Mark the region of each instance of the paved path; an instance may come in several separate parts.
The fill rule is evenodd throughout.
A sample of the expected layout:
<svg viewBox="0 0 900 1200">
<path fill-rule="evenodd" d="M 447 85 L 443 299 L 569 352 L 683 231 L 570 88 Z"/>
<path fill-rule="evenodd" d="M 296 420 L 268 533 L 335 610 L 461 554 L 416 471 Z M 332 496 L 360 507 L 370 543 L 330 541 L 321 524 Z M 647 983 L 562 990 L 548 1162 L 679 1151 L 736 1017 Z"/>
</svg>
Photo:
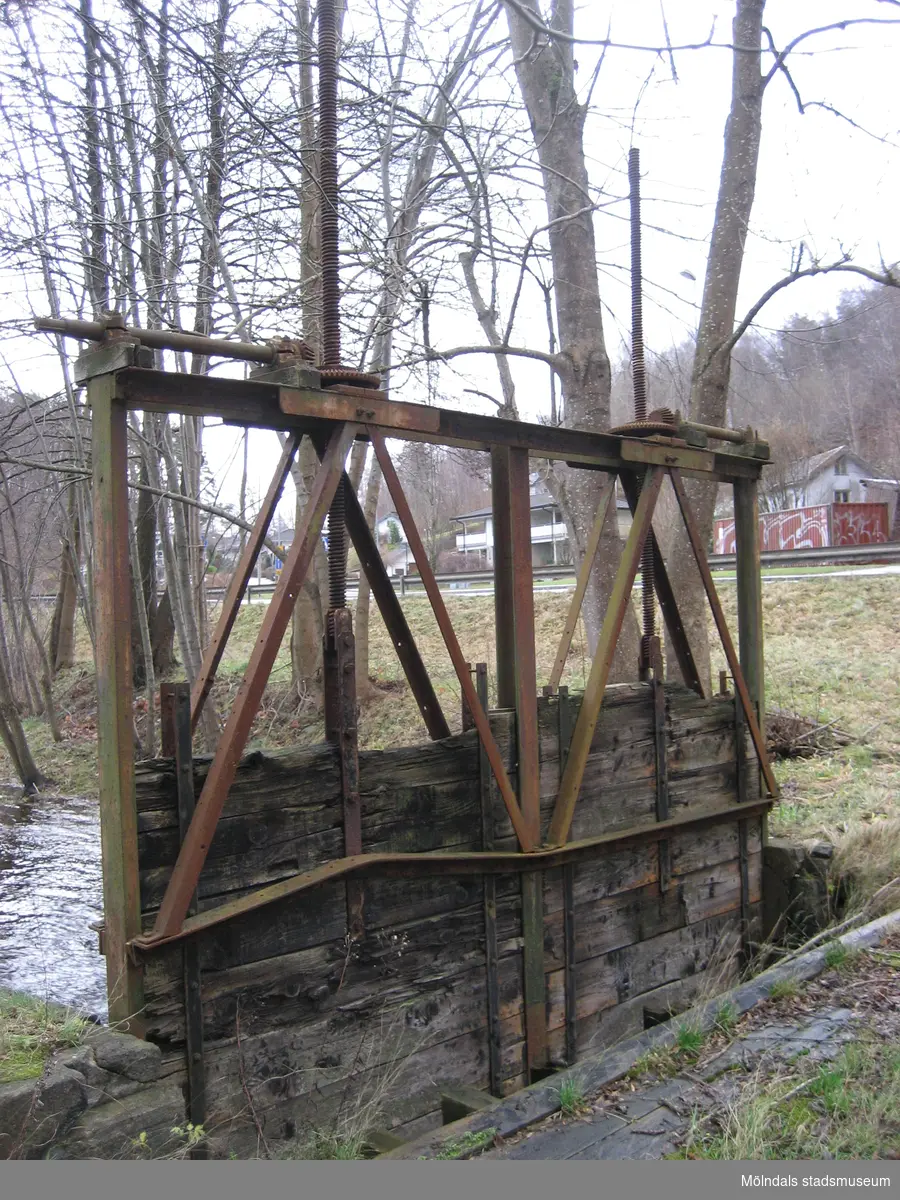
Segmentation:
<svg viewBox="0 0 900 1200">
<path fill-rule="evenodd" d="M 696 1070 L 683 1070 L 673 1078 L 629 1091 L 620 1089 L 613 1098 L 601 1096 L 593 1110 L 583 1118 L 548 1121 L 519 1140 L 484 1156 L 491 1158 L 532 1159 L 659 1159 L 675 1150 L 689 1127 L 693 1110 L 710 1111 L 730 1103 L 746 1081 L 747 1073 L 806 1055 L 812 1063 L 834 1059 L 846 1042 L 853 1039 L 863 1018 L 849 1008 L 828 1008 L 811 1016 L 792 1021 L 774 1021 L 751 1028 Z"/>
</svg>

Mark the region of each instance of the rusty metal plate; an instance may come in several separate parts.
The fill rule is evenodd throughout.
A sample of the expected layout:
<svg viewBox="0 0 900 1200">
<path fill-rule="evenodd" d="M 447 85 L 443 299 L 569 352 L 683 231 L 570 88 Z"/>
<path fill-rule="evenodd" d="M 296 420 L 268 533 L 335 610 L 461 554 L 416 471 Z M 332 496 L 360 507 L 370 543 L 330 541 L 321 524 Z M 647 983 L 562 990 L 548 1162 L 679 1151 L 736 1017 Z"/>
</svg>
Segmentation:
<svg viewBox="0 0 900 1200">
<path fill-rule="evenodd" d="M 699 449 L 670 445 L 644 440 L 623 438 L 621 442 L 621 457 L 627 461 L 651 465 L 658 465 L 708 473 L 714 471 L 715 463 L 713 454 Z"/>
<path fill-rule="evenodd" d="M 360 422 L 382 426 L 388 429 L 399 429 L 436 434 L 440 428 L 440 410 L 421 405 L 402 403 L 387 400 L 383 392 L 343 387 L 321 392 L 281 387 L 279 391 L 279 406 L 283 413 L 293 416 Z"/>
</svg>

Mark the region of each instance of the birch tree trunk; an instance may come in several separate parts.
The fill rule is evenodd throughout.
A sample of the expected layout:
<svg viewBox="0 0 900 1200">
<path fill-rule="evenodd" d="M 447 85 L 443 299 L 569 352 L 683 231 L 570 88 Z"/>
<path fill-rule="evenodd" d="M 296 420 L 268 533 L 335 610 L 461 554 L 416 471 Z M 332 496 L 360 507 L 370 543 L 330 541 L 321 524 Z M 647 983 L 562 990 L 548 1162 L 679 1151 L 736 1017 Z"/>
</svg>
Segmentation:
<svg viewBox="0 0 900 1200">
<path fill-rule="evenodd" d="M 609 427 L 611 376 L 605 343 L 596 262 L 593 210 L 584 150 L 585 107 L 578 103 L 572 42 L 538 36 L 520 10 L 528 10 L 536 21 L 544 23 L 537 0 L 504 1 L 519 88 L 527 111 L 540 168 L 549 221 L 548 235 L 554 284 L 559 349 L 558 356 L 566 427 L 600 431 Z M 575 562 L 582 560 L 605 478 L 603 474 L 556 466 L 547 480 L 563 513 Z M 611 505 L 582 610 L 590 652 L 594 652 L 622 548 L 616 526 L 615 508 Z M 635 613 L 629 609 L 611 672 L 612 681 L 635 678 L 637 670 L 638 628 Z M 574 0 L 555 0 L 548 25 L 567 38 L 574 32 Z"/>
<path fill-rule="evenodd" d="M 720 349 L 733 332 L 745 244 L 755 192 L 761 132 L 761 110 L 765 83 L 761 69 L 762 20 L 765 0 L 738 0 L 733 26 L 734 52 L 730 109 L 725 128 L 723 159 L 703 294 L 691 384 L 690 419 L 720 427 L 726 423 L 732 348 Z M 674 517 L 669 547 L 670 571 L 682 618 L 704 686 L 709 688 L 710 662 L 707 605 L 682 522 Z M 705 542 L 709 545 L 713 524 L 717 485 L 685 479 L 685 487 Z"/>
</svg>

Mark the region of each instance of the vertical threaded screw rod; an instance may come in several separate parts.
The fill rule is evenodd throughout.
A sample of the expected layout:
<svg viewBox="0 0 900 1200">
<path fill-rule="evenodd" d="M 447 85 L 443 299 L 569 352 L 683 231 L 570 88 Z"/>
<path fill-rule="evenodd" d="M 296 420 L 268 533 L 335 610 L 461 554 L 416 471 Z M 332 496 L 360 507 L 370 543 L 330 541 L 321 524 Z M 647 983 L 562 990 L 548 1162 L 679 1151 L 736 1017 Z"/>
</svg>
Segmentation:
<svg viewBox="0 0 900 1200">
<path fill-rule="evenodd" d="M 318 13 L 319 155 L 319 207 L 323 366 L 327 368 L 339 367 L 341 358 L 340 331 L 339 246 L 337 158 L 337 32 L 334 0 L 319 0 Z M 329 609 L 346 607 L 346 533 L 344 488 L 340 484 L 329 509 L 328 532 L 329 586 Z"/>
<path fill-rule="evenodd" d="M 635 420 L 645 420 L 647 415 L 647 397 L 643 334 L 640 189 L 640 164 L 638 148 L 630 148 L 628 166 L 630 209 L 631 255 L 632 343 L 632 371 Z M 648 536 L 643 549 L 641 563 L 643 632 L 641 654 L 642 669 L 646 669 L 649 664 L 650 639 L 655 636 L 654 566 L 651 540 Z"/>
<path fill-rule="evenodd" d="M 337 151 L 337 32 L 334 0 L 319 0 L 318 13 L 319 153 L 319 171 L 320 201 L 319 205 L 322 306 L 323 367 L 330 368 L 340 366 L 340 321 Z"/>
</svg>

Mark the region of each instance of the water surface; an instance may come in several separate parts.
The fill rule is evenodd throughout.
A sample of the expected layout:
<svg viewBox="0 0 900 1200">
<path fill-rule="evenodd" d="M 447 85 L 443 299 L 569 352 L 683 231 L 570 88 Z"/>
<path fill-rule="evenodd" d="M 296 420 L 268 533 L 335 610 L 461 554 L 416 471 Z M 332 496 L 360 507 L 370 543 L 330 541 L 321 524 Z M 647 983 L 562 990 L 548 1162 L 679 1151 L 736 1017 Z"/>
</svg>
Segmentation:
<svg viewBox="0 0 900 1200">
<path fill-rule="evenodd" d="M 0 985 L 73 1006 L 104 1018 L 106 1014 L 105 964 L 97 949 L 97 934 L 90 926 L 102 916 L 102 885 L 99 816 L 97 800 L 43 796 L 20 798 L 9 789 L 0 789 Z"/>
</svg>

